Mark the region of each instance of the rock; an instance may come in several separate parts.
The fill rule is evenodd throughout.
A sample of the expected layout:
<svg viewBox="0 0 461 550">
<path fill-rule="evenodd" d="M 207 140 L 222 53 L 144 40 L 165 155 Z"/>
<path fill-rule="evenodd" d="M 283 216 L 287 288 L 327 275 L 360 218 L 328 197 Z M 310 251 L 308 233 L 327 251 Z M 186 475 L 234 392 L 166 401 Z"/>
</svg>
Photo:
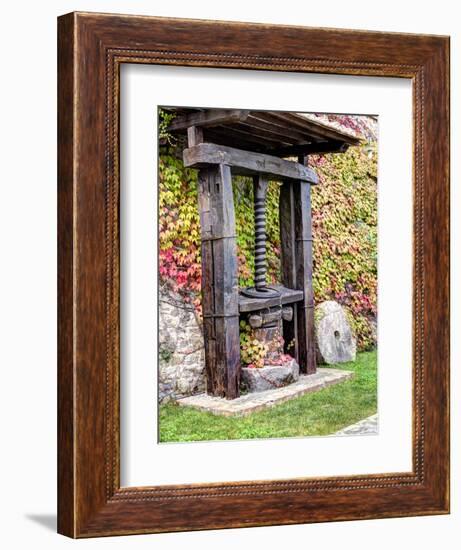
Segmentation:
<svg viewBox="0 0 461 550">
<path fill-rule="evenodd" d="M 170 291 L 165 288 L 161 288 L 159 294 L 159 339 L 158 400 L 163 403 L 182 397 L 205 391 L 204 347 L 203 336 L 193 308 L 190 304 L 185 303 L 179 295 Z"/>
<path fill-rule="evenodd" d="M 260 392 L 285 386 L 298 380 L 299 378 L 299 367 L 294 359 L 289 362 L 280 366 L 266 366 L 262 368 L 249 368 L 245 367 L 241 369 L 241 382 L 243 387 L 249 392 Z"/>
<path fill-rule="evenodd" d="M 341 305 L 334 301 L 325 301 L 318 305 L 315 312 L 315 320 L 316 336 L 318 351 L 318 359 L 320 363 L 333 364 L 355 361 L 356 357 L 356 340 L 346 314 L 345 310 Z"/>
</svg>

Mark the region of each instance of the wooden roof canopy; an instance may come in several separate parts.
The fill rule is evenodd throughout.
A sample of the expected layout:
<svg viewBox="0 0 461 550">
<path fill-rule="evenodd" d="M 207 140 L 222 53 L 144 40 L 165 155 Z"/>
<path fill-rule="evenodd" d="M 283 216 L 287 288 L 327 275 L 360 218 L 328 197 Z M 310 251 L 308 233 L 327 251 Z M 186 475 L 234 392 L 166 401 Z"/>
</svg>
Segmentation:
<svg viewBox="0 0 461 550">
<path fill-rule="evenodd" d="M 178 108 L 168 107 L 163 109 L 177 114 L 167 129 L 172 135 L 186 133 L 188 127 L 197 126 L 202 128 L 204 137 L 203 141 L 276 156 L 280 158 L 320 153 L 343 152 L 351 145 L 357 145 L 361 142 L 359 138 L 332 125 L 316 119 L 307 114 L 290 112 L 253 110 L 230 109 Z"/>
</svg>

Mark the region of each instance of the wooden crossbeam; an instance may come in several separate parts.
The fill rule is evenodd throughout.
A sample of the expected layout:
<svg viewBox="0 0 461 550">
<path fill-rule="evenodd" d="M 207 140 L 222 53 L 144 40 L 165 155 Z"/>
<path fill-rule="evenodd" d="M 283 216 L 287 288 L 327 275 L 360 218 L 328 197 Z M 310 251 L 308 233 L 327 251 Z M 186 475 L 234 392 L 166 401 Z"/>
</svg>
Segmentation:
<svg viewBox="0 0 461 550">
<path fill-rule="evenodd" d="M 239 296 L 239 309 L 240 313 L 245 313 L 255 311 L 259 311 L 263 309 L 281 305 L 296 303 L 304 299 L 304 294 L 302 290 L 295 290 L 284 287 L 278 284 L 272 284 L 271 288 L 276 289 L 280 295 L 275 297 L 263 298 L 253 298 L 247 297 L 241 294 Z"/>
<path fill-rule="evenodd" d="M 278 148 L 273 151 L 273 154 L 282 157 L 317 154 L 330 153 L 345 153 L 349 147 L 349 144 L 338 141 L 325 141 L 323 142 L 316 142 L 305 144 L 301 144 Z"/>
<path fill-rule="evenodd" d="M 306 133 L 291 126 L 287 127 L 276 120 L 268 118 L 267 113 L 251 112 L 245 123 L 254 127 L 267 130 L 274 135 L 279 135 L 281 141 L 287 140 L 291 143 L 306 142 Z"/>
<path fill-rule="evenodd" d="M 210 127 L 222 124 L 228 124 L 243 121 L 247 119 L 249 112 L 250 111 L 242 110 L 211 109 L 206 111 L 200 111 L 178 116 L 171 123 L 168 128 L 168 131 L 172 132 L 184 130 L 191 126 L 198 126 L 203 128 Z"/>
<path fill-rule="evenodd" d="M 313 184 L 318 184 L 318 177 L 310 167 L 304 166 L 297 162 L 285 160 L 271 155 L 246 151 L 229 147 L 208 143 L 202 143 L 184 150 L 183 157 L 185 166 L 190 167 L 199 168 L 217 164 L 221 164 L 230 166 L 233 174 L 252 175 L 263 174 L 276 181 L 304 181 Z"/>
<path fill-rule="evenodd" d="M 282 282 L 285 287 L 302 291 L 303 300 L 293 305 L 294 312 L 293 321 L 283 321 L 283 334 L 285 342 L 285 352 L 291 354 L 298 362 L 301 372 L 312 375 L 316 370 L 315 344 L 314 337 L 314 304 L 312 275 L 313 261 L 310 186 L 302 182 L 283 182 L 280 193 L 280 229 Z M 290 342 L 294 342 L 294 346 L 289 346 Z"/>
<path fill-rule="evenodd" d="M 305 131 L 309 135 L 315 136 L 319 140 L 329 139 L 336 140 L 338 139 L 338 131 L 323 124 L 319 121 L 315 122 L 295 113 L 282 112 L 270 112 L 271 116 L 279 120 L 283 120 L 285 124 L 289 124 L 291 126 Z M 352 145 L 357 145 L 361 140 L 357 138 L 344 133 L 342 133 L 342 140 Z"/>
</svg>

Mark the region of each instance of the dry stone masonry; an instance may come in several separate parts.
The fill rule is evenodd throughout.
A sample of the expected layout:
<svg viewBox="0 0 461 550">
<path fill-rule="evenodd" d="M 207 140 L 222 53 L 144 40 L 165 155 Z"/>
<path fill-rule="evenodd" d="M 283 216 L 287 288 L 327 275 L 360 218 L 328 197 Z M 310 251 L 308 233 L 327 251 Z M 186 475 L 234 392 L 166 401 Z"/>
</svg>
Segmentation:
<svg viewBox="0 0 461 550">
<path fill-rule="evenodd" d="M 206 383 L 204 349 L 202 328 L 192 305 L 185 303 L 181 296 L 161 287 L 159 295 L 159 402 L 163 403 L 204 392 Z M 319 362 L 332 364 L 356 360 L 356 341 L 344 308 L 336 302 L 328 301 L 316 306 L 316 321 L 315 325 Z M 251 368 L 242 368 L 242 387 L 249 392 L 260 392 L 279 388 L 297 381 L 300 375 L 297 361 L 291 361 L 282 366 L 267 367 L 263 369 Z"/>
<path fill-rule="evenodd" d="M 166 402 L 181 397 L 205 391 L 204 356 L 203 334 L 194 310 L 193 306 L 184 302 L 179 295 L 161 287 L 159 294 L 159 383 L 159 402 Z"/>
</svg>

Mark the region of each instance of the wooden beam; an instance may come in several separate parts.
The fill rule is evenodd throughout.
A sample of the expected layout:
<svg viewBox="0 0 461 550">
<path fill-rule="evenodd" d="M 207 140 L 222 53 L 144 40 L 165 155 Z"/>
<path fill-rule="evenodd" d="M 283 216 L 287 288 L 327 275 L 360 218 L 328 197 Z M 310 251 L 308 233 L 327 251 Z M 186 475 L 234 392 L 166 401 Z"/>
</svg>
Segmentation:
<svg viewBox="0 0 461 550">
<path fill-rule="evenodd" d="M 357 145 L 360 143 L 360 139 L 349 134 L 328 126 L 319 121 L 314 121 L 302 116 L 302 114 L 292 113 L 285 113 L 285 116 L 288 123 L 296 125 L 300 128 L 305 128 L 306 132 L 316 135 L 321 139 L 325 139 L 338 140 L 346 142 L 352 145 Z"/>
<path fill-rule="evenodd" d="M 281 249 L 281 272 L 282 284 L 289 289 L 297 289 L 296 268 L 296 258 L 294 218 L 294 196 L 293 187 L 297 182 L 285 181 L 280 189 L 279 208 L 280 237 Z M 293 306 L 293 319 L 290 321 L 283 320 L 284 351 L 294 357 L 299 365 L 298 332 L 298 305 L 296 302 Z M 302 300 L 304 300 L 304 294 L 302 291 Z"/>
<path fill-rule="evenodd" d="M 332 153 L 345 153 L 349 147 L 349 144 L 337 141 L 328 141 L 326 142 L 317 142 L 295 145 L 279 148 L 270 152 L 273 154 L 282 157 L 293 157 L 302 155 Z"/>
<path fill-rule="evenodd" d="M 281 252 L 282 284 L 286 287 L 302 291 L 303 299 L 294 305 L 294 316 L 292 321 L 283 321 L 283 334 L 285 342 L 285 352 L 293 356 L 298 362 L 301 372 L 308 374 L 316 373 L 316 363 L 314 325 L 314 303 L 312 273 L 313 260 L 311 218 L 311 186 L 304 182 L 284 182 L 281 189 L 279 206 L 280 210 L 280 230 Z M 288 347 L 293 340 L 296 345 Z M 304 158 L 299 160 L 305 162 Z"/>
<path fill-rule="evenodd" d="M 206 382 L 207 394 L 231 399 L 239 397 L 240 368 L 238 268 L 237 259 L 236 234 L 231 175 L 229 166 L 218 165 L 200 169 L 199 174 L 199 207 L 201 228 L 202 274 L 202 301 L 205 354 Z"/>
<path fill-rule="evenodd" d="M 290 145 L 282 143 L 277 140 L 271 140 L 264 137 L 260 137 L 256 132 L 246 131 L 242 126 L 230 125 L 228 126 L 218 126 L 205 130 L 206 142 L 213 143 L 221 143 L 227 146 L 234 147 L 241 150 L 247 150 L 257 152 L 266 152 L 277 147 L 282 147 Z M 218 136 L 218 140 L 213 139 L 213 136 Z"/>
<path fill-rule="evenodd" d="M 222 128 L 225 132 L 232 131 L 237 137 L 240 136 L 246 139 L 252 139 L 264 145 L 266 149 L 287 146 L 291 144 L 290 140 L 285 139 L 264 130 L 259 129 L 243 122 L 230 125 Z M 238 144 L 236 148 L 241 148 Z"/>
<path fill-rule="evenodd" d="M 293 183 L 294 202 L 294 215 L 296 271 L 296 289 L 303 290 L 304 294 L 304 300 L 297 304 L 297 329 L 298 351 L 298 360 L 301 372 L 311 374 L 316 372 L 316 364 L 314 332 L 314 305 L 312 273 L 313 264 L 311 218 L 311 186 L 303 182 Z"/>
<path fill-rule="evenodd" d="M 290 117 L 290 113 L 284 112 L 271 111 L 266 114 L 266 119 L 273 122 L 299 131 L 304 134 L 306 140 L 311 139 L 327 139 L 331 136 L 328 134 L 326 135 L 322 130 L 312 125 L 310 125 L 308 120 L 294 115 Z M 337 134 L 332 138 L 337 140 Z"/>
<path fill-rule="evenodd" d="M 220 144 L 245 150 L 263 153 L 267 153 L 267 143 L 259 143 L 253 139 L 251 140 L 243 136 L 234 137 L 230 135 L 226 127 L 216 127 L 204 129 L 204 142 Z"/>
<path fill-rule="evenodd" d="M 306 142 L 306 136 L 305 132 L 300 131 L 293 127 L 280 124 L 277 120 L 270 119 L 263 113 L 251 111 L 249 116 L 245 124 L 250 124 L 251 126 L 266 130 L 272 133 L 272 134 L 280 136 L 281 141 L 287 140 L 291 143 Z"/>
<path fill-rule="evenodd" d="M 261 120 L 265 123 L 278 128 L 278 131 L 288 135 L 292 135 L 297 137 L 293 141 L 302 143 L 317 140 L 324 141 L 329 140 L 349 143 L 351 145 L 356 145 L 360 143 L 360 139 L 352 136 L 348 133 L 327 125 L 319 120 L 314 121 L 301 115 L 303 113 L 274 111 L 251 111 L 247 121 L 249 123 L 255 123 Z"/>
<path fill-rule="evenodd" d="M 261 127 L 259 120 L 255 125 L 255 121 L 249 117 L 247 121 L 237 123 L 232 125 L 232 129 L 242 133 L 257 136 L 263 140 L 267 145 L 268 148 L 274 148 L 278 147 L 289 146 L 300 141 L 277 132 L 272 129 Z"/>
<path fill-rule="evenodd" d="M 303 113 L 288 113 L 288 117 L 290 121 L 296 118 L 299 120 L 301 119 L 307 122 L 307 127 L 321 133 L 325 139 L 339 140 L 350 144 L 351 145 L 357 145 L 361 142 L 360 138 L 348 132 L 332 126 L 328 123 L 323 122 L 322 120 L 309 118 L 303 115 Z"/>
<path fill-rule="evenodd" d="M 210 109 L 210 110 L 194 112 L 185 115 L 181 115 L 175 118 L 168 127 L 168 131 L 172 132 L 184 130 L 191 126 L 195 126 L 206 127 L 238 122 L 244 120 L 248 117 L 249 111 L 243 110 Z"/>
<path fill-rule="evenodd" d="M 203 131 L 201 127 L 193 126 L 191 126 L 187 128 L 187 130 L 188 142 L 189 146 L 194 146 L 203 143 Z"/>
<path fill-rule="evenodd" d="M 316 360 L 314 314 L 313 269 L 313 249 L 312 226 L 311 191 L 311 186 L 301 183 L 293 185 L 294 199 L 295 240 L 297 263 L 296 270 L 297 288 L 304 291 L 304 301 L 298 305 L 297 313 L 298 317 L 299 361 L 301 370 L 309 374 L 315 373 L 317 368 Z M 298 162 L 308 165 L 308 155 L 298 157 Z"/>
<path fill-rule="evenodd" d="M 282 181 L 291 180 L 308 182 L 312 184 L 318 184 L 318 178 L 314 171 L 310 168 L 293 161 L 284 160 L 277 157 L 260 153 L 250 152 L 224 146 L 208 143 L 202 143 L 184 150 L 183 157 L 185 166 L 199 168 L 211 165 L 223 164 L 231 167 L 234 174 L 253 175 L 266 175 L 269 179 Z"/>
<path fill-rule="evenodd" d="M 277 290 L 280 294 L 280 296 L 267 298 L 252 298 L 241 295 L 239 297 L 239 309 L 240 313 L 245 313 L 253 311 L 258 311 L 275 306 L 295 303 L 304 299 L 303 291 L 294 290 L 277 284 L 270 287 Z"/>
</svg>

